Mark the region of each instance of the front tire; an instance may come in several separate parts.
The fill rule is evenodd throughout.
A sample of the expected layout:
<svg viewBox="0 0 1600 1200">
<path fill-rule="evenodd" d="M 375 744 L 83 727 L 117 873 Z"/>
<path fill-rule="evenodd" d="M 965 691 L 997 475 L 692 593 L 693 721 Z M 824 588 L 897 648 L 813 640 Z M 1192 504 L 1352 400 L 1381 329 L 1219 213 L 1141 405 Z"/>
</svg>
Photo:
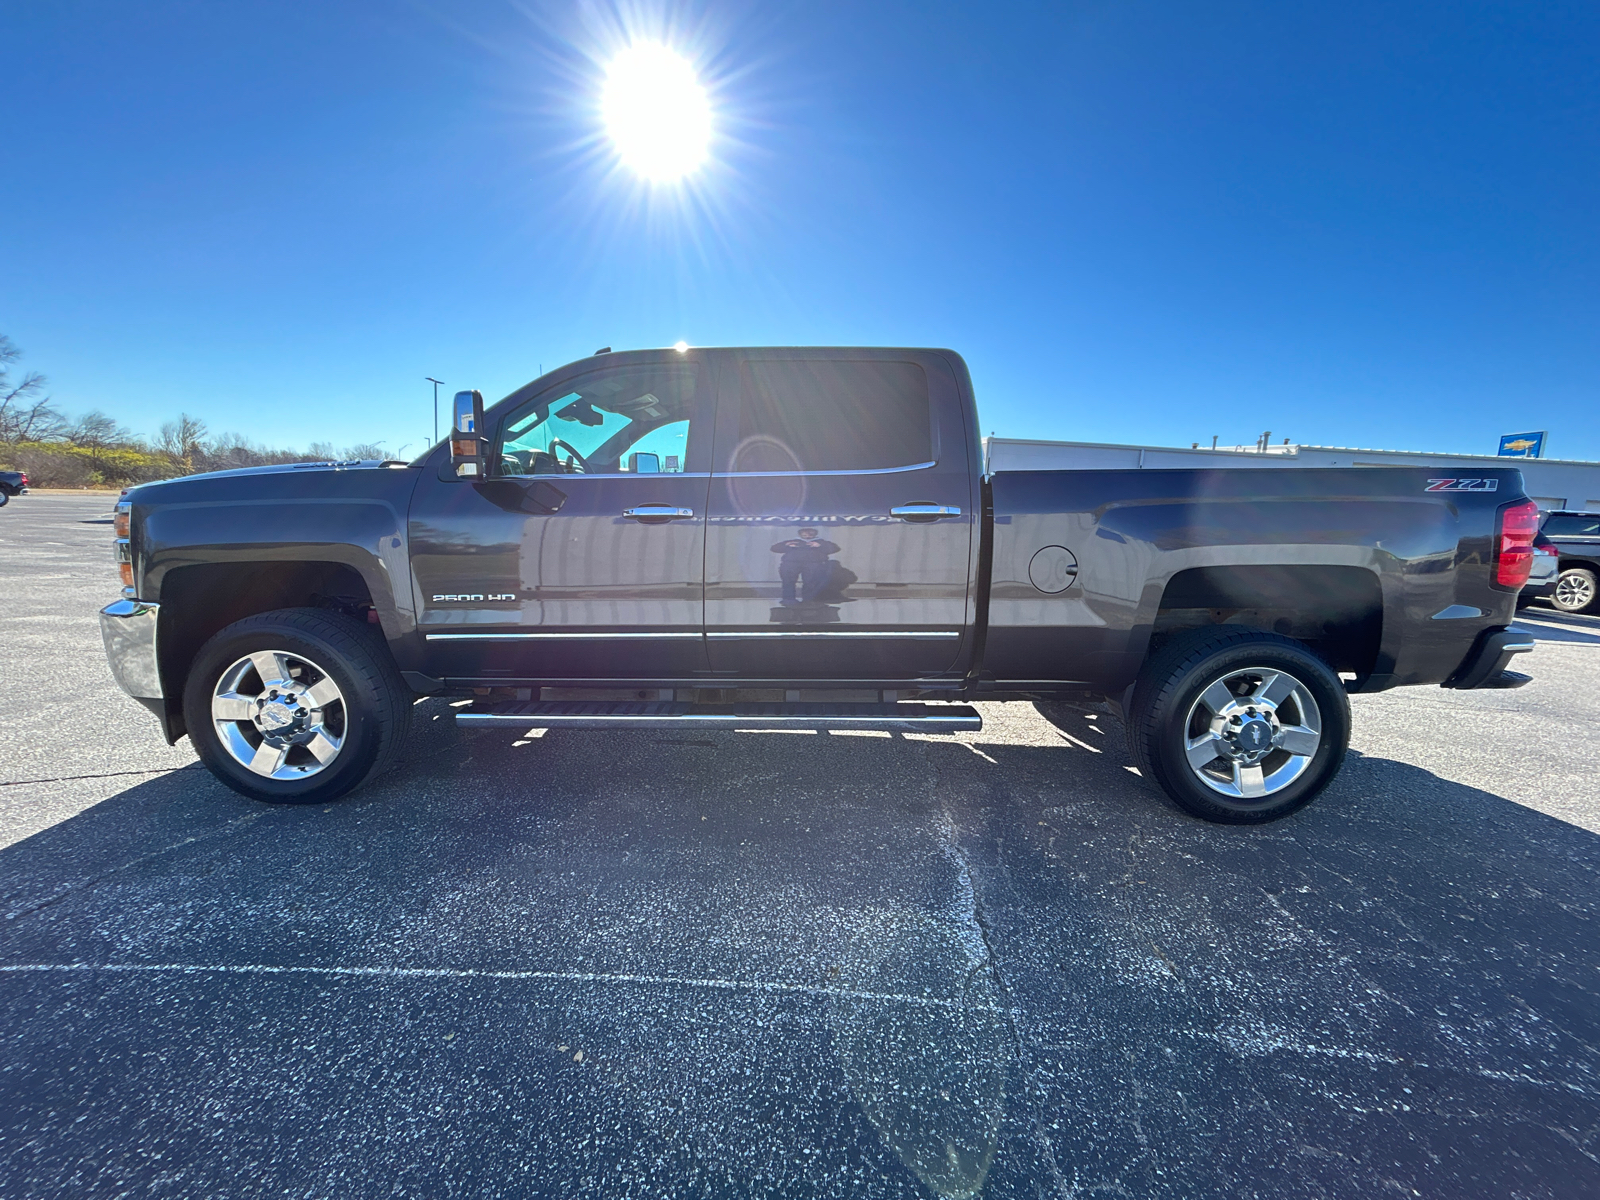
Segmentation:
<svg viewBox="0 0 1600 1200">
<path fill-rule="evenodd" d="M 1591 611 L 1595 607 L 1597 596 L 1597 578 L 1594 571 L 1584 568 L 1569 568 L 1560 572 L 1554 589 L 1550 598 L 1553 605 L 1561 611 L 1574 614 Z"/>
<path fill-rule="evenodd" d="M 204 764 L 223 784 L 244 795 L 269 803 L 322 803 L 343 795 L 389 768 L 405 738 L 411 711 L 410 695 L 385 645 L 368 626 L 341 614 L 315 609 L 287 609 L 247 617 L 215 634 L 198 652 L 184 688 L 184 716 L 189 735 Z"/>
<path fill-rule="evenodd" d="M 1149 661 L 1134 687 L 1127 717 L 1128 746 L 1141 775 L 1157 786 L 1181 809 L 1201 819 L 1224 824 L 1257 824 L 1279 819 L 1305 806 L 1330 783 L 1342 765 L 1351 731 L 1348 698 L 1336 672 L 1298 641 L 1275 634 L 1245 629 L 1205 630 L 1176 637 Z"/>
</svg>

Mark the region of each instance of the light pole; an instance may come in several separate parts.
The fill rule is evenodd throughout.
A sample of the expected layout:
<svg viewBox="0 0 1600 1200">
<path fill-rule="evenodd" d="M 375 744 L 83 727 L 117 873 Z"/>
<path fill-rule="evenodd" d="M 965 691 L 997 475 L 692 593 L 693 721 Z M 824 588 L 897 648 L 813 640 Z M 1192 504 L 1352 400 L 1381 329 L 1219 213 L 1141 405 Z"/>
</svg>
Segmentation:
<svg viewBox="0 0 1600 1200">
<path fill-rule="evenodd" d="M 433 442 L 436 444 L 438 440 L 437 433 L 437 415 L 438 388 L 444 382 L 430 377 L 425 377 L 425 381 L 433 383 Z"/>
</svg>

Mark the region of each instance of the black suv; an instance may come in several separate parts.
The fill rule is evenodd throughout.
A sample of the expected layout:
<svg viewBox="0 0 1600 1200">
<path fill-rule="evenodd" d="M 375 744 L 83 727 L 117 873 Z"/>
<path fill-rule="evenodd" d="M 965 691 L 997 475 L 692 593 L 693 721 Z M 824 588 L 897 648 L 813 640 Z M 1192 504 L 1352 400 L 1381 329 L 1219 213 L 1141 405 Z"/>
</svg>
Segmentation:
<svg viewBox="0 0 1600 1200">
<path fill-rule="evenodd" d="M 1600 574 L 1600 512 L 1568 511 L 1551 511 L 1544 516 L 1540 531 L 1555 547 L 1559 555 L 1559 573 L 1548 597 L 1558 610 L 1570 613 L 1594 611 L 1597 606 L 1597 578 Z"/>
</svg>

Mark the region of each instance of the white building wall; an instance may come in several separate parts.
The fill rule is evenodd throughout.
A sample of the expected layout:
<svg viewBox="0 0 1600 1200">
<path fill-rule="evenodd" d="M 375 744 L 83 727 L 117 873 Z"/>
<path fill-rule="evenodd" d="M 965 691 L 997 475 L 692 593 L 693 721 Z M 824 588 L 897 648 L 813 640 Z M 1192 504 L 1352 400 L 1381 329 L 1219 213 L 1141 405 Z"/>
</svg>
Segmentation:
<svg viewBox="0 0 1600 1200">
<path fill-rule="evenodd" d="M 1383 466 L 1419 466 L 1463 472 L 1486 467 L 1516 467 L 1522 470 L 1527 492 L 1544 510 L 1563 508 L 1600 512 L 1600 463 L 1566 460 L 1508 458 L 1310 446 L 1274 446 L 1263 452 L 1252 449 L 1201 449 L 997 438 L 983 439 L 988 471 L 1063 470 L 1251 468 Z"/>
</svg>

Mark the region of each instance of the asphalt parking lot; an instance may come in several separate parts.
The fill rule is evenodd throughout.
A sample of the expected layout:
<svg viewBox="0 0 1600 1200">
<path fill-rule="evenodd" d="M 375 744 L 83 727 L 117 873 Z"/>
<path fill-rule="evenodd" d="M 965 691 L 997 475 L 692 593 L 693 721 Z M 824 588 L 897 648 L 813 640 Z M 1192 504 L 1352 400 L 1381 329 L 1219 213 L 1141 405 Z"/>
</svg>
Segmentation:
<svg viewBox="0 0 1600 1200">
<path fill-rule="evenodd" d="M 1305 812 L 1263 829 L 1216 828 L 1179 815 L 1131 774 L 1114 718 L 1091 708 L 987 705 L 983 733 L 932 737 L 694 733 L 459 735 L 443 701 L 424 702 L 402 770 L 330 808 L 266 808 L 221 788 L 110 680 L 94 614 L 116 594 L 107 498 L 37 495 L 0 509 L 0 1037 L 0 1196 L 38 1196 L 1557 1197 L 1600 1195 L 1600 944 L 1595 901 L 1600 852 L 1600 620 L 1529 611 L 1541 641 L 1524 690 L 1476 694 L 1417 689 L 1355 699 L 1355 747 L 1337 784 Z"/>
</svg>

